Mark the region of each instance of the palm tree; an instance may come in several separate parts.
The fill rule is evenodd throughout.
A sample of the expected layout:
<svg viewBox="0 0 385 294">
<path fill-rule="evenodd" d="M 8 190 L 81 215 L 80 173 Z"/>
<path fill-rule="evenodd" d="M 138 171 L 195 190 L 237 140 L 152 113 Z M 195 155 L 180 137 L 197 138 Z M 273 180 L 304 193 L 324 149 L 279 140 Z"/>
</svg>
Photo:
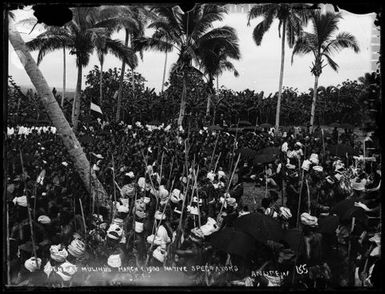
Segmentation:
<svg viewBox="0 0 385 294">
<path fill-rule="evenodd" d="M 63 84 L 62 89 L 61 106 L 63 109 L 65 95 L 66 91 L 66 48 L 64 44 L 62 49 L 63 51 Z M 19 25 L 26 25 L 30 26 L 34 28 L 36 26 L 37 22 L 36 18 L 28 18 L 22 20 L 15 24 L 18 26 Z M 45 30 L 48 31 L 52 31 L 53 35 L 55 33 L 56 27 L 43 24 Z M 37 64 L 39 65 L 41 61 L 40 59 Z"/>
<path fill-rule="evenodd" d="M 143 38 L 136 40 L 137 47 L 143 49 L 153 49 L 166 52 L 170 52 L 175 48 L 178 52 L 178 58 L 175 69 L 182 79 L 182 91 L 179 115 L 178 120 L 178 125 L 181 126 L 184 120 L 186 105 L 186 87 L 188 75 L 187 72 L 194 67 L 193 62 L 198 64 L 201 58 L 200 53 L 206 50 L 210 50 L 213 44 L 221 44 L 222 47 L 229 48 L 233 45 L 233 36 L 236 34 L 234 29 L 228 26 L 213 28 L 214 21 L 221 21 L 227 11 L 225 7 L 209 4 L 198 4 L 190 11 L 185 13 L 178 7 L 158 7 L 153 10 L 160 18 L 152 23 L 147 27 L 155 29 L 154 34 L 149 38 Z"/>
<path fill-rule="evenodd" d="M 89 193 L 93 191 L 98 191 L 97 195 L 102 196 L 96 200 L 106 199 L 107 195 L 102 185 L 97 178 L 95 172 L 90 168 L 90 164 L 79 142 L 64 115 L 43 75 L 31 55 L 19 33 L 16 29 L 12 17 L 9 17 L 9 40 L 19 57 L 26 71 L 38 93 L 38 96 L 54 126 L 57 130 L 57 134 L 61 137 L 75 168 Z"/>
<path fill-rule="evenodd" d="M 318 11 L 312 11 L 310 19 L 311 19 L 313 26 L 313 33 L 303 32 L 302 34 L 295 44 L 292 55 L 292 63 L 293 61 L 294 55 L 301 55 L 311 53 L 313 53 L 315 59 L 312 65 L 311 72 L 315 77 L 313 95 L 313 99 L 311 108 L 310 125 L 310 130 L 313 130 L 316 103 L 317 97 L 318 81 L 323 69 L 326 65 L 323 64 L 325 58 L 330 67 L 337 72 L 338 70 L 338 64 L 331 58 L 331 54 L 339 52 L 343 49 L 348 48 L 353 49 L 355 53 L 359 53 L 359 46 L 354 36 L 346 32 L 341 32 L 334 36 L 338 29 L 338 23 L 341 18 L 341 15 L 330 12 L 322 14 Z"/>
<path fill-rule="evenodd" d="M 109 13 L 115 16 L 108 20 L 110 28 L 118 32 L 122 29 L 126 30 L 125 31 L 125 38 L 124 45 L 132 48 L 133 44 L 133 40 L 144 36 L 145 27 L 148 21 L 152 19 L 155 19 L 155 15 L 150 12 L 146 8 L 138 6 L 121 6 L 113 7 L 109 6 L 106 8 L 104 8 L 105 13 Z M 115 120 L 118 122 L 120 119 L 122 99 L 123 89 L 123 83 L 125 71 L 126 63 L 124 59 L 122 62 L 120 78 L 119 79 L 119 85 L 117 97 L 117 107 Z M 133 96 L 134 94 L 135 83 L 134 74 L 134 67 L 131 67 L 132 77 L 132 82 Z M 143 59 L 143 52 L 139 50 L 140 57 Z M 136 54 L 139 51 L 135 51 Z"/>
<path fill-rule="evenodd" d="M 236 60 L 240 60 L 240 54 L 237 35 L 234 35 L 232 40 L 233 46 L 221 47 L 221 44 L 213 44 L 211 50 L 205 50 L 200 52 L 201 58 L 201 64 L 200 66 L 203 70 L 204 74 L 206 74 L 208 78 L 208 82 L 207 84 L 209 93 L 207 100 L 206 112 L 206 116 L 208 116 L 210 112 L 210 101 L 211 97 L 215 94 L 213 82 L 215 76 L 218 82 L 218 76 L 222 74 L 225 70 L 232 71 L 237 78 L 239 75 L 232 62 L 231 62 L 226 59 L 231 58 Z"/>
<path fill-rule="evenodd" d="M 248 25 L 250 25 L 250 20 L 262 16 L 263 20 L 254 28 L 253 34 L 253 38 L 258 47 L 259 45 L 260 47 L 263 36 L 270 28 L 275 18 L 279 19 L 278 28 L 279 36 L 281 38 L 281 59 L 279 83 L 278 95 L 276 111 L 275 127 L 278 132 L 280 121 L 280 112 L 282 92 L 284 71 L 285 49 L 285 40 L 287 37 L 287 41 L 290 48 L 293 47 L 296 39 L 300 34 L 302 30 L 302 25 L 307 23 L 307 9 L 300 9 L 299 4 L 290 3 L 292 4 L 283 3 L 283 4 L 270 3 L 268 4 L 259 4 L 252 7 L 248 14 Z"/>
<path fill-rule="evenodd" d="M 45 32 L 41 34 L 27 44 L 30 50 L 39 50 L 38 63 L 49 52 L 65 47 L 69 49 L 71 54 L 76 56 L 76 64 L 78 69 L 77 80 L 77 84 L 73 103 L 72 118 L 73 130 L 77 131 L 78 120 L 80 113 L 80 100 L 82 81 L 82 68 L 88 65 L 90 57 L 95 48 L 104 50 L 110 52 L 119 58 L 124 60 L 132 66 L 136 66 L 137 60 L 133 50 L 123 45 L 121 41 L 111 39 L 109 27 L 105 27 L 104 19 L 99 20 L 100 14 L 100 9 L 91 7 L 78 7 L 73 9 L 73 17 L 72 21 L 67 23 L 64 27 L 56 28 L 55 32 Z"/>
</svg>

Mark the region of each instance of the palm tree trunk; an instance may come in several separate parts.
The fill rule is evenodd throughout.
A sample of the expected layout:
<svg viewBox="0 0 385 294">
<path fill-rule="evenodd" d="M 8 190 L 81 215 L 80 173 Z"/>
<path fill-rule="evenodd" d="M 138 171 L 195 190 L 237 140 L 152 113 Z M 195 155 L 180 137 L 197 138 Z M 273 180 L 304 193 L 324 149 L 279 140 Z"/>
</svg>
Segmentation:
<svg viewBox="0 0 385 294">
<path fill-rule="evenodd" d="M 131 68 L 131 75 L 132 91 L 133 101 L 135 101 L 135 81 L 134 70 L 135 69 Z"/>
<path fill-rule="evenodd" d="M 181 101 L 180 107 L 180 111 L 178 119 L 178 127 L 182 126 L 185 114 L 186 104 L 186 93 L 187 89 L 186 82 L 186 75 L 184 72 L 183 77 L 183 87 Z"/>
<path fill-rule="evenodd" d="M 313 130 L 314 121 L 315 113 L 315 109 L 317 97 L 318 81 L 319 77 L 317 74 L 315 77 L 314 87 L 313 98 L 311 109 L 310 124 L 310 131 L 312 134 Z"/>
<path fill-rule="evenodd" d="M 90 180 L 92 176 L 92 183 L 93 191 L 98 191 L 97 195 L 103 196 L 97 200 L 106 199 L 107 195 L 102 185 L 97 178 L 95 172 L 90 170 L 90 164 L 81 146 L 63 113 L 60 107 L 52 93 L 48 84 L 26 46 L 19 33 L 14 26 L 13 20 L 9 17 L 9 39 L 19 58 L 38 93 L 39 98 L 55 128 L 57 129 L 57 134 L 61 137 L 62 141 L 70 156 L 70 158 L 84 185 L 84 186 L 90 194 Z"/>
<path fill-rule="evenodd" d="M 281 53 L 281 66 L 280 70 L 279 89 L 277 103 L 276 113 L 275 126 L 276 132 L 278 131 L 280 122 L 280 115 L 281 101 L 283 82 L 284 67 L 285 53 L 285 44 L 286 26 L 286 22 L 287 21 L 283 20 L 282 33 Z"/>
<path fill-rule="evenodd" d="M 117 105 L 116 118 L 116 122 L 119 122 L 120 119 L 122 98 L 123 88 L 123 83 L 125 71 L 125 68 L 126 64 L 124 60 L 122 63 L 121 72 L 119 80 L 118 98 Z M 129 32 L 126 28 L 125 33 L 125 46 L 128 46 L 129 34 Z"/>
<path fill-rule="evenodd" d="M 99 86 L 100 86 L 99 89 L 99 101 L 100 107 L 102 107 L 103 95 L 103 61 L 101 61 L 100 64 L 100 75 L 99 79 L 100 77 Z"/>
<path fill-rule="evenodd" d="M 210 101 L 213 94 L 212 93 L 214 93 L 213 80 L 213 79 L 212 75 L 209 76 L 209 80 L 208 85 L 210 91 L 211 89 L 211 93 L 210 93 L 207 98 L 206 115 L 208 117 L 210 113 Z"/>
<path fill-rule="evenodd" d="M 62 109 L 64 105 L 64 101 L 66 89 L 66 54 L 65 47 L 63 47 L 63 85 L 62 94 L 61 105 Z"/>
<path fill-rule="evenodd" d="M 73 101 L 72 118 L 73 131 L 76 133 L 78 125 L 78 123 L 80 112 L 80 103 L 81 105 L 80 98 L 81 93 L 82 75 L 82 66 L 80 65 L 78 65 L 78 69 L 77 84 L 75 93 Z"/>
<path fill-rule="evenodd" d="M 208 117 L 210 113 L 210 106 L 211 94 L 209 94 L 207 98 L 206 112 L 206 116 Z"/>
<path fill-rule="evenodd" d="M 167 61 L 167 51 L 165 54 L 165 60 L 163 73 L 162 82 L 161 92 L 163 95 L 165 80 L 166 73 Z"/>
</svg>

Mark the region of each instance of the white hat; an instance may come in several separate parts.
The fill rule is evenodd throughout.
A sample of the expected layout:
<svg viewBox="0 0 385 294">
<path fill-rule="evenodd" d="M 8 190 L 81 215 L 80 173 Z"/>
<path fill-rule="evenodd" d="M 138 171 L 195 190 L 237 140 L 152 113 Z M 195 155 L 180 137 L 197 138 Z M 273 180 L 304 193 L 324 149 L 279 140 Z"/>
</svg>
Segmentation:
<svg viewBox="0 0 385 294">
<path fill-rule="evenodd" d="M 167 254 L 167 251 L 160 246 L 158 246 L 153 252 L 153 257 L 162 263 L 163 263 L 165 258 Z"/>
<path fill-rule="evenodd" d="M 211 171 L 207 174 L 207 178 L 212 182 L 214 181 L 216 174 Z"/>
<path fill-rule="evenodd" d="M 67 261 L 65 262 L 59 266 L 56 272 L 64 281 L 69 281 L 72 277 L 77 271 L 77 266 Z"/>
<path fill-rule="evenodd" d="M 166 219 L 166 215 L 164 212 L 164 214 L 158 210 L 155 212 L 155 219 L 159 220 L 163 220 Z"/>
<path fill-rule="evenodd" d="M 312 216 L 308 213 L 302 213 L 301 216 L 301 223 L 308 226 L 313 227 L 319 226 L 318 225 L 318 221 L 317 217 L 313 216 Z"/>
<path fill-rule="evenodd" d="M 272 216 L 270 217 L 276 218 L 278 217 L 278 213 L 273 209 L 271 208 L 267 208 L 265 211 L 265 215 Z"/>
<path fill-rule="evenodd" d="M 171 194 L 170 200 L 174 203 L 178 203 L 179 201 L 183 199 L 183 195 L 182 195 L 180 190 L 178 189 L 174 189 Z"/>
<path fill-rule="evenodd" d="M 116 204 L 117 211 L 120 213 L 128 213 L 129 211 L 129 207 L 125 205 L 121 205 L 118 201 Z"/>
<path fill-rule="evenodd" d="M 292 215 L 290 209 L 285 207 L 280 207 L 280 216 L 285 219 L 287 220 L 288 219 L 292 217 Z"/>
<path fill-rule="evenodd" d="M 198 208 L 199 207 L 193 206 L 188 205 L 187 208 L 187 210 L 190 214 L 195 215 L 199 215 Z"/>
<path fill-rule="evenodd" d="M 375 233 L 375 235 L 368 240 L 375 243 L 376 243 L 377 247 L 379 245 L 381 245 L 381 233 Z"/>
<path fill-rule="evenodd" d="M 54 260 L 58 262 L 64 262 L 68 256 L 68 253 L 66 249 L 64 248 L 61 249 L 61 245 L 51 245 L 50 250 L 50 257 Z"/>
<path fill-rule="evenodd" d="M 110 267 L 117 268 L 121 267 L 121 258 L 119 254 L 114 254 L 116 255 L 110 255 L 108 258 L 107 263 Z"/>
<path fill-rule="evenodd" d="M 311 163 L 309 160 L 304 160 L 304 162 L 302 164 L 302 169 L 306 171 L 308 171 L 310 167 Z"/>
<path fill-rule="evenodd" d="M 287 165 L 286 163 L 286 168 L 289 169 L 295 169 L 296 167 L 296 166 L 289 163 Z"/>
<path fill-rule="evenodd" d="M 321 166 L 315 165 L 317 166 L 313 166 L 313 170 L 319 172 L 323 172 L 323 167 Z"/>
<path fill-rule="evenodd" d="M 141 222 L 135 221 L 135 232 L 138 233 L 142 233 L 144 229 L 144 224 Z"/>
<path fill-rule="evenodd" d="M 288 144 L 289 143 L 285 142 L 282 144 L 281 151 L 283 152 L 287 152 L 288 150 Z"/>
<path fill-rule="evenodd" d="M 143 199 L 144 203 L 147 204 L 151 201 L 151 198 L 147 196 L 144 196 Z"/>
<path fill-rule="evenodd" d="M 144 177 L 140 177 L 138 180 L 138 186 L 143 189 L 147 188 L 146 187 L 146 181 Z"/>
<path fill-rule="evenodd" d="M 127 173 L 124 174 L 130 178 L 134 178 L 135 176 L 133 172 L 131 171 Z"/>
<path fill-rule="evenodd" d="M 159 191 L 158 195 L 159 197 L 162 201 L 166 201 L 168 197 L 169 193 L 169 191 L 162 185 L 159 186 Z"/>
<path fill-rule="evenodd" d="M 201 226 L 200 228 L 204 235 L 204 236 L 208 236 L 215 232 L 219 230 L 219 226 L 218 226 L 216 221 L 212 218 L 210 216 L 207 220 L 206 224 Z"/>
<path fill-rule="evenodd" d="M 226 176 L 226 174 L 222 171 L 218 171 L 218 179 L 220 179 Z"/>
<path fill-rule="evenodd" d="M 351 180 L 352 189 L 358 191 L 364 191 L 365 189 L 366 180 L 362 179 L 359 181 L 358 182 L 358 178 L 356 178 Z"/>
<path fill-rule="evenodd" d="M 318 154 L 314 153 L 312 153 L 309 159 L 310 159 L 310 160 L 313 164 L 318 165 L 319 163 L 319 161 Z"/>
<path fill-rule="evenodd" d="M 13 203 L 16 205 L 18 205 L 22 207 L 27 207 L 27 196 L 22 196 L 20 197 L 16 197 L 13 199 Z"/>
<path fill-rule="evenodd" d="M 69 254 L 77 258 L 81 257 L 84 254 L 86 247 L 85 243 L 82 240 L 78 239 L 74 239 L 67 247 Z"/>
<path fill-rule="evenodd" d="M 24 264 L 25 268 L 30 272 L 34 272 L 40 268 L 42 260 L 39 258 L 37 258 L 37 263 L 35 257 L 30 257 L 32 258 L 27 259 Z"/>
<path fill-rule="evenodd" d="M 38 222 L 42 224 L 49 224 L 51 223 L 51 219 L 47 216 L 46 215 L 42 215 L 38 217 Z"/>
<path fill-rule="evenodd" d="M 121 238 L 123 234 L 123 230 L 122 229 L 118 224 L 112 223 L 108 229 L 107 232 L 107 237 L 114 240 L 117 240 Z"/>
</svg>

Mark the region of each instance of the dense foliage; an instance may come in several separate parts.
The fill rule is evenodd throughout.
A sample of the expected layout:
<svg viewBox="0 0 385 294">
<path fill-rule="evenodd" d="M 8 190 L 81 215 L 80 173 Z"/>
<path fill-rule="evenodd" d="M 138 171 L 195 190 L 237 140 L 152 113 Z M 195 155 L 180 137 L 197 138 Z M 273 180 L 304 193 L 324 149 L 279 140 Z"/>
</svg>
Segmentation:
<svg viewBox="0 0 385 294">
<path fill-rule="evenodd" d="M 378 74 L 372 73 L 364 76 L 357 81 L 348 80 L 337 86 L 319 87 L 318 92 L 318 106 L 316 110 L 315 124 L 326 125 L 334 122 L 347 123 L 361 127 L 375 129 L 379 122 L 380 112 L 380 82 Z M 132 70 L 127 70 L 125 75 L 124 82 L 122 104 L 123 113 L 122 120 L 129 123 L 140 121 L 147 123 L 167 123 L 175 120 L 178 114 L 181 89 L 182 85 L 181 78 L 176 73 L 172 73 L 163 94 L 158 94 L 146 86 L 146 80 L 141 74 L 134 72 L 134 87 L 132 87 Z M 253 90 L 235 91 L 228 89 L 222 88 L 213 100 L 210 117 L 206 124 L 220 123 L 223 118 L 228 124 L 236 124 L 239 119 L 247 120 L 254 124 L 270 123 L 274 125 L 276 105 L 278 93 L 267 95 L 263 92 L 257 92 Z M 37 96 L 31 90 L 24 94 L 10 76 L 8 84 L 8 124 L 47 120 L 43 110 L 37 101 Z M 282 91 L 281 117 L 282 125 L 307 125 L 310 117 L 310 108 L 313 92 L 313 88 L 306 92 L 299 92 L 297 88 L 287 87 Z M 209 90 L 202 76 L 194 71 L 190 71 L 187 86 L 187 122 L 191 121 L 192 125 L 196 126 L 203 121 L 206 109 L 206 100 Z M 106 119 L 113 121 L 116 108 L 116 95 L 119 85 L 120 69 L 115 68 L 104 71 L 103 80 L 103 102 L 101 106 Z M 90 110 L 90 100 L 98 104 L 99 90 L 99 69 L 96 65 L 86 76 L 86 86 L 83 92 L 82 119 L 86 121 L 94 118 Z M 66 101 L 64 105 L 66 116 L 70 117 L 71 110 L 70 101 Z M 62 98 L 55 95 L 58 101 Z"/>
</svg>

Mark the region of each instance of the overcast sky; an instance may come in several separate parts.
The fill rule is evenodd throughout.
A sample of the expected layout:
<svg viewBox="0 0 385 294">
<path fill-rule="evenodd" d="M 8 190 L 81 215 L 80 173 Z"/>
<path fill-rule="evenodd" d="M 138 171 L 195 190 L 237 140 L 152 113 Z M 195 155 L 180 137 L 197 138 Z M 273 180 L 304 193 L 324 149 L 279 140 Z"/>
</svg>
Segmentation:
<svg viewBox="0 0 385 294">
<path fill-rule="evenodd" d="M 256 46 L 252 38 L 253 28 L 260 22 L 259 18 L 251 21 L 251 25 L 247 27 L 247 13 L 229 13 L 219 25 L 229 25 L 236 29 L 239 39 L 241 60 L 233 62 L 240 74 L 238 78 L 234 77 L 232 73 L 225 73 L 219 79 L 219 85 L 231 89 L 239 91 L 247 88 L 258 91 L 263 91 L 267 94 L 277 92 L 280 66 L 281 45 L 277 30 L 278 22 L 274 22 L 269 32 L 265 34 L 261 46 Z M 337 85 L 348 79 L 354 80 L 370 71 L 372 20 L 374 14 L 358 15 L 342 11 L 343 18 L 340 22 L 338 30 L 351 33 L 355 36 L 359 44 L 361 51 L 357 54 L 348 49 L 343 50 L 340 54 L 332 56 L 340 68 L 337 74 L 329 67 L 325 67 L 319 81 L 319 86 Z M 309 71 L 313 60 L 312 56 L 295 56 L 293 65 L 291 62 L 291 49 L 287 47 L 286 52 L 284 86 L 296 88 L 300 91 L 306 91 L 313 86 L 314 79 Z M 144 60 L 140 61 L 136 71 L 140 73 L 146 78 L 148 87 L 160 92 L 161 86 L 165 54 L 154 51 L 145 51 Z M 62 50 L 47 54 L 39 67 L 50 86 L 61 90 L 62 84 L 63 59 Z M 19 85 L 27 86 L 31 85 L 30 80 L 17 57 L 17 56 L 9 42 L 9 73 Z M 74 89 L 77 81 L 77 72 L 75 64 L 75 58 L 71 55 L 67 55 L 67 89 Z M 38 24 L 34 31 L 29 35 L 32 26 L 28 25 L 17 26 L 24 40 L 29 41 L 42 31 Z M 15 11 L 16 21 L 33 17 L 33 10 L 28 6 L 27 9 Z M 106 55 L 104 69 L 122 66 L 121 62 L 111 55 Z M 82 71 L 85 76 L 94 66 L 99 64 L 95 53 L 91 58 L 88 66 Z M 176 52 L 168 55 L 167 79 L 169 66 L 177 60 Z M 112 37 L 124 40 L 124 31 Z M 32 56 L 36 59 L 38 52 L 32 52 Z"/>
</svg>

